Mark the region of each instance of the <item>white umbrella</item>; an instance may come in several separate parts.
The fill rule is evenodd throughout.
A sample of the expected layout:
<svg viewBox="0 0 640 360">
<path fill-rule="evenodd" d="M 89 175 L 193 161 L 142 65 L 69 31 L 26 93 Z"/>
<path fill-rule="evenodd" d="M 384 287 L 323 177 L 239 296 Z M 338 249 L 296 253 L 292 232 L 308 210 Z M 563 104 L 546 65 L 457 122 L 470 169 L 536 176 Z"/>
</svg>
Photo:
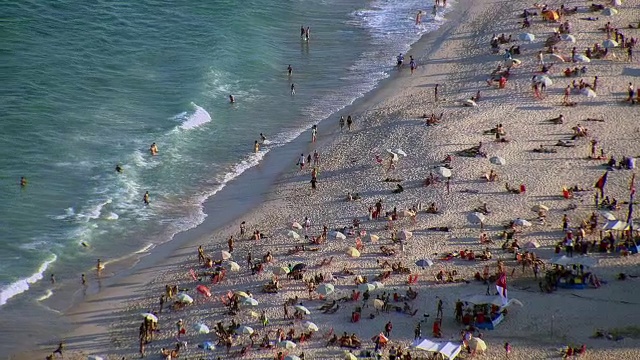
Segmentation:
<svg viewBox="0 0 640 360">
<path fill-rule="evenodd" d="M 550 59 L 550 61 L 554 61 L 565 62 L 565 59 L 561 56 L 557 54 L 549 54 L 548 56 Z"/>
<path fill-rule="evenodd" d="M 524 41 L 531 42 L 535 40 L 535 36 L 533 34 L 529 33 L 522 33 L 519 35 L 519 39 L 522 41 Z"/>
<path fill-rule="evenodd" d="M 104 358 L 100 356 L 94 355 L 88 356 L 87 360 L 104 360 Z"/>
<path fill-rule="evenodd" d="M 367 240 L 371 242 L 375 242 L 379 240 L 379 236 L 372 234 L 368 234 L 365 236 L 365 240 Z"/>
<path fill-rule="evenodd" d="M 482 213 L 477 212 L 473 212 L 467 215 L 467 220 L 472 224 L 476 224 L 485 223 L 483 222 L 487 219 L 486 218 Z"/>
<path fill-rule="evenodd" d="M 544 75 L 537 75 L 533 77 L 533 82 L 536 83 L 544 84 L 545 86 L 549 86 L 553 85 L 553 82 L 548 76 Z"/>
<path fill-rule="evenodd" d="M 278 275 L 285 275 L 290 273 L 290 271 L 289 267 L 283 266 L 279 266 L 281 267 L 277 267 L 272 270 L 273 274 Z"/>
<path fill-rule="evenodd" d="M 363 293 L 367 291 L 372 292 L 376 289 L 376 286 L 374 284 L 368 283 L 358 284 L 358 290 L 362 292 Z"/>
<path fill-rule="evenodd" d="M 301 358 L 295 355 L 288 355 L 283 359 L 286 360 L 301 360 Z"/>
<path fill-rule="evenodd" d="M 612 213 L 608 211 L 600 211 L 599 214 L 600 215 L 606 219 L 610 221 L 614 221 L 617 220 L 615 215 Z"/>
<path fill-rule="evenodd" d="M 254 333 L 254 329 L 248 326 L 241 326 L 238 328 L 238 332 L 242 334 L 245 334 L 250 335 Z"/>
<path fill-rule="evenodd" d="M 287 236 L 294 239 L 299 239 L 300 237 L 300 236 L 297 232 L 293 230 L 289 230 L 287 233 Z"/>
<path fill-rule="evenodd" d="M 407 230 L 402 230 L 401 232 L 400 230 L 399 236 L 398 234 L 399 239 L 403 240 L 407 240 L 411 238 L 413 236 L 412 232 L 411 232 Z"/>
<path fill-rule="evenodd" d="M 258 305 L 258 301 L 255 299 L 250 297 L 242 300 L 241 304 L 243 305 L 250 306 L 256 306 Z"/>
<path fill-rule="evenodd" d="M 472 107 L 476 107 L 477 105 L 478 104 L 474 101 L 470 99 L 469 99 L 462 101 L 462 103 L 463 106 Z"/>
<path fill-rule="evenodd" d="M 307 315 L 309 315 L 311 313 L 305 306 L 299 305 L 294 306 L 295 309 Z"/>
<path fill-rule="evenodd" d="M 540 247 L 540 245 L 536 240 L 532 240 L 528 242 L 525 245 L 524 244 L 525 248 L 536 248 Z"/>
<path fill-rule="evenodd" d="M 336 239 L 342 239 L 342 240 L 346 239 L 346 235 L 338 231 L 333 231 L 329 233 L 331 234 L 330 235 Z"/>
<path fill-rule="evenodd" d="M 153 322 L 158 322 L 158 319 L 156 315 L 149 313 L 142 313 L 143 318 L 147 319 Z"/>
<path fill-rule="evenodd" d="M 291 226 L 293 229 L 297 229 L 299 230 L 303 228 L 301 224 L 297 222 L 293 222 Z"/>
<path fill-rule="evenodd" d="M 376 287 L 376 289 L 379 289 L 384 287 L 384 284 L 383 283 L 378 281 L 374 281 L 373 283 L 370 283 Z"/>
<path fill-rule="evenodd" d="M 619 11 L 613 8 L 605 8 L 601 13 L 602 15 L 607 16 L 612 16 L 617 14 L 618 12 Z"/>
<path fill-rule="evenodd" d="M 590 63 L 591 61 L 591 59 L 586 56 L 581 54 L 577 54 L 576 56 L 575 54 L 574 61 L 577 62 L 586 63 Z"/>
<path fill-rule="evenodd" d="M 597 97 L 597 96 L 596 92 L 592 89 L 589 88 L 585 88 L 581 90 L 581 95 L 583 95 L 589 97 L 589 98 L 593 98 Z"/>
<path fill-rule="evenodd" d="M 306 321 L 301 324 L 301 325 L 303 328 L 309 331 L 316 332 L 319 330 L 318 326 L 312 322 L 308 321 Z"/>
<path fill-rule="evenodd" d="M 233 261 L 230 261 L 225 265 L 227 269 L 233 272 L 236 272 L 240 270 L 240 265 L 237 263 Z"/>
<path fill-rule="evenodd" d="M 402 149 L 398 148 L 394 150 L 395 153 L 404 157 L 406 157 L 407 156 L 406 151 L 405 153 Z"/>
<path fill-rule="evenodd" d="M 506 160 L 503 158 L 499 156 L 493 156 L 495 157 L 491 157 L 490 160 L 491 163 L 497 165 L 504 165 L 506 164 Z"/>
<path fill-rule="evenodd" d="M 622 1 L 620 0 L 613 0 L 612 3 L 612 5 L 616 6 L 620 6 L 622 5 Z"/>
<path fill-rule="evenodd" d="M 416 215 L 416 213 L 410 210 L 406 210 L 406 209 L 398 213 L 398 217 L 403 218 L 408 217 L 412 217 Z"/>
<path fill-rule="evenodd" d="M 187 304 L 191 304 L 194 301 L 192 297 L 185 293 L 178 293 L 176 297 L 179 302 Z"/>
<path fill-rule="evenodd" d="M 602 44 L 604 48 L 613 48 L 619 46 L 618 42 L 615 41 L 610 39 L 604 40 Z"/>
<path fill-rule="evenodd" d="M 573 35 L 567 34 L 563 34 L 561 37 L 561 38 L 563 41 L 567 41 L 573 43 L 577 42 L 576 41 L 576 39 Z"/>
<path fill-rule="evenodd" d="M 290 341 L 286 340 L 288 341 L 283 341 L 276 343 L 277 347 L 282 348 L 289 349 L 293 349 L 297 346 L 296 345 L 294 342 Z"/>
<path fill-rule="evenodd" d="M 318 292 L 318 293 L 326 296 L 334 292 L 336 290 L 335 289 L 334 285 L 326 283 L 322 283 L 317 287 L 316 292 Z"/>
<path fill-rule="evenodd" d="M 519 65 L 523 62 L 521 60 L 514 58 L 512 58 L 507 61 L 510 62 L 510 65 Z"/>
<path fill-rule="evenodd" d="M 514 220 L 514 225 L 519 226 L 528 227 L 532 226 L 532 223 L 524 219 L 518 218 Z"/>
<path fill-rule="evenodd" d="M 213 254 L 213 259 L 217 261 L 226 260 L 230 259 L 232 255 L 229 252 L 222 250 Z"/>
<path fill-rule="evenodd" d="M 356 258 L 361 256 L 361 254 L 359 250 L 354 247 L 348 247 L 346 250 L 346 254 L 353 258 Z"/>
<path fill-rule="evenodd" d="M 210 331 L 209 327 L 204 324 L 198 324 L 194 326 L 195 331 L 200 334 L 208 334 Z"/>
<path fill-rule="evenodd" d="M 452 171 L 449 169 L 445 167 L 438 167 L 436 171 L 437 171 L 438 174 L 445 178 L 448 178 L 452 176 Z"/>
<path fill-rule="evenodd" d="M 547 206 L 540 204 L 536 204 L 538 205 L 535 205 L 530 209 L 534 212 L 538 212 L 542 210 L 543 211 L 549 211 L 549 208 Z"/>
</svg>

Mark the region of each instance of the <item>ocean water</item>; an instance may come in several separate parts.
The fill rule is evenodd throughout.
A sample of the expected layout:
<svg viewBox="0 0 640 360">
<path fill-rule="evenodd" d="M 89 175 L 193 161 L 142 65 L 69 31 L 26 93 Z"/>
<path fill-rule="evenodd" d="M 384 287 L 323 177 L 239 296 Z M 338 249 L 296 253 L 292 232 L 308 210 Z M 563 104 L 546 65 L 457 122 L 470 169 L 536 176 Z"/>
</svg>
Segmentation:
<svg viewBox="0 0 640 360">
<path fill-rule="evenodd" d="M 132 2 L 7 0 L 0 5 L 0 80 L 0 306 L 19 297 L 33 302 L 56 294 L 47 277 L 54 272 L 59 281 L 77 277 L 95 264 L 98 257 L 109 261 L 171 239 L 173 235 L 203 222 L 202 202 L 252 166 L 256 166 L 270 149 L 285 145 L 311 126 L 353 102 L 394 71 L 395 56 L 445 20 L 443 8 L 436 17 L 431 15 L 432 0 L 248 0 L 240 3 L 228 0 L 166 2 L 146 0 Z M 253 144 L 263 132 L 269 140 L 254 155 Z M 311 27 L 310 41 L 300 39 L 300 25 Z M 420 8 L 425 12 L 422 25 L 415 25 L 415 15 Z M 148 150 L 153 141 L 159 146 L 159 155 L 151 156 Z M 144 191 L 150 191 L 150 206 L 143 205 Z M 296 96 L 290 96 L 290 83 L 296 84 Z M 113 170 L 118 163 L 125 169 L 120 175 Z M 20 177 L 25 176 L 29 184 L 21 189 Z M 234 94 L 237 103 L 230 105 L 227 95 Z M 293 74 L 290 78 L 285 68 L 291 63 Z"/>
</svg>

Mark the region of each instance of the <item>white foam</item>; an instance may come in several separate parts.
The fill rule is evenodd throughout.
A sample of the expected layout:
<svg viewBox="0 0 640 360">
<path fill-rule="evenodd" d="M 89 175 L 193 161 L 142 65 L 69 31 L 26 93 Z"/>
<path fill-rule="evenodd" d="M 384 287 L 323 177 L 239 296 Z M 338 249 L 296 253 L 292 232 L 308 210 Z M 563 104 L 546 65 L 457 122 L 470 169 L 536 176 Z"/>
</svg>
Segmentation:
<svg viewBox="0 0 640 360">
<path fill-rule="evenodd" d="M 28 290 L 30 287 L 30 285 L 35 283 L 42 279 L 44 272 L 48 269 L 49 265 L 57 260 L 57 256 L 53 253 L 51 258 L 43 263 L 38 269 L 37 272 L 28 277 L 14 282 L 0 289 L 0 306 L 6 304 L 9 299 Z"/>
<path fill-rule="evenodd" d="M 53 291 L 49 289 L 47 289 L 45 293 L 36 300 L 39 301 L 43 301 L 49 298 L 53 295 Z"/>
<path fill-rule="evenodd" d="M 191 105 L 195 107 L 195 111 L 189 115 L 186 119 L 179 127 L 184 130 L 188 130 L 196 128 L 211 121 L 212 120 L 210 114 L 203 108 L 199 106 L 194 103 Z"/>
<path fill-rule="evenodd" d="M 104 219 L 107 220 L 117 220 L 119 217 L 119 215 L 114 212 L 110 212 L 104 216 Z"/>
</svg>

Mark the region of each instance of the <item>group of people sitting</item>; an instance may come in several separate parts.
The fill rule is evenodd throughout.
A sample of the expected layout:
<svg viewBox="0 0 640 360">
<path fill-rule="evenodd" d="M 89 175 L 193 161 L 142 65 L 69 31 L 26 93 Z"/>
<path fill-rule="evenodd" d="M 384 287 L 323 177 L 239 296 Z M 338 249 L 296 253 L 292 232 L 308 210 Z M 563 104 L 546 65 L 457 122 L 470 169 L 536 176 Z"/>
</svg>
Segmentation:
<svg viewBox="0 0 640 360">
<path fill-rule="evenodd" d="M 339 337 L 335 334 L 330 338 L 326 345 L 327 347 L 332 346 L 339 345 L 340 347 L 344 347 L 351 348 L 355 349 L 360 347 L 362 343 L 355 333 L 348 335 L 345 331 L 342 336 L 338 338 Z"/>
<path fill-rule="evenodd" d="M 430 126 L 439 124 L 443 117 L 444 113 L 443 112 L 438 116 L 434 113 L 432 113 L 428 116 L 425 112 L 422 116 L 423 119 L 426 119 L 426 125 Z"/>
<path fill-rule="evenodd" d="M 579 68 L 577 66 L 572 69 L 569 67 L 565 68 L 563 72 L 564 76 L 567 77 L 571 77 L 583 75 L 587 73 L 588 69 L 586 66 L 581 66 L 583 67 Z M 572 83 L 574 89 L 576 88 L 575 81 L 575 79 Z"/>
</svg>

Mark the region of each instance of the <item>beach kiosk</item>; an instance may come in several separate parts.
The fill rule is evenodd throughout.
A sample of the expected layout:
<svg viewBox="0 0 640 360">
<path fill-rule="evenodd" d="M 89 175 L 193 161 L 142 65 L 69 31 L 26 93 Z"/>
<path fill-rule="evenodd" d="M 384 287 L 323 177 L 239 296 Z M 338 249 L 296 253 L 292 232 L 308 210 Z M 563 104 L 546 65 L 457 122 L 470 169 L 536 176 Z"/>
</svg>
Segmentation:
<svg viewBox="0 0 640 360">
<path fill-rule="evenodd" d="M 489 330 L 495 329 L 505 318 L 506 310 L 510 305 L 515 304 L 522 306 L 524 305 L 518 299 L 510 299 L 507 303 L 503 305 L 501 296 L 473 295 L 462 298 L 461 300 L 465 306 L 464 313 L 462 320 L 463 324 L 468 325 L 472 325 L 480 329 Z"/>
<path fill-rule="evenodd" d="M 584 289 L 588 287 L 590 283 L 595 284 L 598 278 L 593 278 L 592 273 L 586 270 L 598 264 L 598 259 L 586 256 L 582 256 L 568 257 L 563 255 L 552 258 L 550 262 L 559 268 L 552 270 L 552 274 L 557 286 L 561 288 L 572 289 Z"/>
</svg>

